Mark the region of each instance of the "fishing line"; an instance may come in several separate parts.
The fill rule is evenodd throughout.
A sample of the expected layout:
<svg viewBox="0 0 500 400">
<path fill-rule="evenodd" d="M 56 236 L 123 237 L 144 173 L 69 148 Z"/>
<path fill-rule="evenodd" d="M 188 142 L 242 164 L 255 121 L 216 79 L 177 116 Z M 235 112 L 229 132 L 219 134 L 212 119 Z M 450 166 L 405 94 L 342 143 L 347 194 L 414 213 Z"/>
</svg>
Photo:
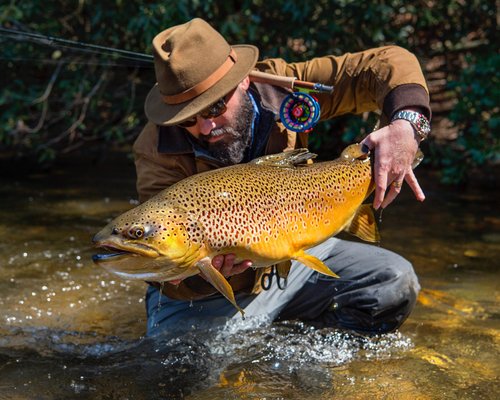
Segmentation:
<svg viewBox="0 0 500 400">
<path fill-rule="evenodd" d="M 154 69 L 154 65 L 141 65 L 130 63 L 96 62 L 85 60 L 79 60 L 75 58 L 71 59 L 65 59 L 39 58 L 17 57 L 16 58 L 10 57 L 0 57 L 0 60 L 4 61 L 21 62 L 40 62 L 47 65 L 52 65 L 60 63 L 67 64 L 89 65 L 92 66 L 103 66 L 118 67 L 127 68 L 134 67 Z"/>
</svg>

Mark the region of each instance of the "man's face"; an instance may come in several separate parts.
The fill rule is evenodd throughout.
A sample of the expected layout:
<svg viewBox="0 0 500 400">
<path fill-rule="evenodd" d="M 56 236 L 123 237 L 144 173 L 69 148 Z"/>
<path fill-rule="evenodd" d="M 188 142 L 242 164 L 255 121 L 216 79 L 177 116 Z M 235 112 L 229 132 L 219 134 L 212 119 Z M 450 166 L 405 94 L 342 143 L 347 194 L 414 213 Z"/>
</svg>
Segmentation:
<svg viewBox="0 0 500 400">
<path fill-rule="evenodd" d="M 251 126 L 253 115 L 253 107 L 247 92 L 248 84 L 245 80 L 236 88 L 234 92 L 226 97 L 226 104 L 227 110 L 221 115 L 215 118 L 209 118 L 207 119 L 197 116 L 197 121 L 195 125 L 186 128 L 188 132 L 201 142 L 207 149 L 210 154 L 227 165 L 236 164 L 242 161 L 245 151 L 249 147 L 251 139 Z"/>
</svg>

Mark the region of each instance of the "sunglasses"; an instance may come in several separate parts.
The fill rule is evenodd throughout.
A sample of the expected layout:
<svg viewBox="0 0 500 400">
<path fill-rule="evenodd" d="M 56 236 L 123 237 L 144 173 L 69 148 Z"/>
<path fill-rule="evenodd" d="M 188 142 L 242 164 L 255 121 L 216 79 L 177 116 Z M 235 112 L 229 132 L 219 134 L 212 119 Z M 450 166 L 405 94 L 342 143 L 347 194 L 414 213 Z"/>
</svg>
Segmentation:
<svg viewBox="0 0 500 400">
<path fill-rule="evenodd" d="M 197 115 L 204 119 L 209 119 L 216 118 L 220 116 L 226 112 L 227 108 L 226 102 L 225 98 L 221 98 L 198 114 L 191 118 L 176 125 L 184 128 L 189 127 L 196 125 L 197 121 Z"/>
</svg>

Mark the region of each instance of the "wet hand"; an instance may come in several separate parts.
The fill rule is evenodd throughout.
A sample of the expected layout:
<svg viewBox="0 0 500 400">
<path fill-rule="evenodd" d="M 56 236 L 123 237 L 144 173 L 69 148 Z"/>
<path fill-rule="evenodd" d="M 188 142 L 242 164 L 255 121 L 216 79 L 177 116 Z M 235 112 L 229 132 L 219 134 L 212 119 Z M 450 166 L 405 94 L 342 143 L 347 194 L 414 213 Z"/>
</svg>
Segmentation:
<svg viewBox="0 0 500 400">
<path fill-rule="evenodd" d="M 236 275 L 243 272 L 247 269 L 252 266 L 252 262 L 249 260 L 245 260 L 238 264 L 234 264 L 236 257 L 234 254 L 228 254 L 226 255 L 219 255 L 215 256 L 212 260 L 212 265 L 218 270 L 227 278 L 231 276 Z M 183 279 L 169 280 L 168 283 L 176 286 L 180 284 Z M 200 276 L 205 279 L 203 273 L 200 273 Z"/>
<path fill-rule="evenodd" d="M 387 207 L 398 195 L 404 182 L 408 184 L 414 193 L 417 200 L 423 201 L 425 196 L 412 170 L 412 166 L 418 147 L 418 140 L 415 135 L 412 126 L 408 121 L 402 120 L 394 120 L 391 124 L 373 132 L 364 139 L 361 143 L 367 146 L 370 150 L 375 152 L 374 175 L 374 180 L 376 185 L 373 206 L 375 209 Z"/>
<path fill-rule="evenodd" d="M 215 256 L 212 260 L 212 264 L 216 269 L 220 271 L 223 276 L 228 277 L 239 274 L 243 272 L 247 269 L 252 266 L 252 262 L 249 260 L 244 260 L 236 265 L 235 262 L 236 256 L 233 254 L 228 254 L 226 255 L 219 255 Z"/>
</svg>

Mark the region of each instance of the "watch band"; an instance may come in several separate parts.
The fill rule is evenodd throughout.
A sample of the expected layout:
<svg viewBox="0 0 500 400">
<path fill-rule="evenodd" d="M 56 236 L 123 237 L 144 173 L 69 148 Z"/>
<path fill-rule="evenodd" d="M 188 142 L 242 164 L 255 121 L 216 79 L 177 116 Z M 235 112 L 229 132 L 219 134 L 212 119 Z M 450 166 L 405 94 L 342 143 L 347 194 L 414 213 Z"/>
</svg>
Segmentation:
<svg viewBox="0 0 500 400">
<path fill-rule="evenodd" d="M 422 141 L 427 138 L 431 130 L 429 120 L 423 115 L 417 112 L 409 110 L 399 110 L 392 118 L 391 122 L 395 120 L 400 119 L 406 120 L 410 122 L 414 128 L 416 133 Z"/>
</svg>

